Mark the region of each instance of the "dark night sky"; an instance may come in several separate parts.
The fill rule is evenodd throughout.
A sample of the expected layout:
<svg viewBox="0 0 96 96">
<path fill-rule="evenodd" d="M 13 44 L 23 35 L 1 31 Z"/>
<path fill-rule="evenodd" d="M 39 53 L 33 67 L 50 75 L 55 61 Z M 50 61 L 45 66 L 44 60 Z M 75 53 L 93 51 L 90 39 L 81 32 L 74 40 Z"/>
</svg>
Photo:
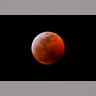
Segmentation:
<svg viewBox="0 0 96 96">
<path fill-rule="evenodd" d="M 77 80 L 81 81 L 87 80 L 85 81 L 92 80 L 96 80 L 95 77 L 95 72 L 96 74 L 95 67 L 94 63 L 95 64 L 92 59 L 93 59 L 92 56 L 94 55 L 90 55 L 92 52 L 90 46 L 92 47 L 89 38 L 91 38 L 90 32 L 86 33 L 91 30 L 91 33 L 94 27 L 88 27 L 92 24 L 91 23 L 90 24 L 84 16 L 84 20 L 80 20 L 78 17 L 80 16 L 6 16 L 2 16 L 2 20 L 1 27 L 1 37 L 3 37 L 1 40 L 1 45 L 2 43 L 1 50 L 2 59 L 0 65 L 1 65 L 0 70 L 0 80 L 11 81 L 46 81 L 73 81 L 77 81 Z M 31 53 L 31 46 L 33 39 L 40 33 L 45 31 L 51 31 L 55 32 L 60 35 L 63 39 L 65 43 L 66 49 L 65 53 L 63 57 L 59 62 L 55 64 L 50 66 L 46 66 L 42 65 L 35 60 Z"/>
</svg>

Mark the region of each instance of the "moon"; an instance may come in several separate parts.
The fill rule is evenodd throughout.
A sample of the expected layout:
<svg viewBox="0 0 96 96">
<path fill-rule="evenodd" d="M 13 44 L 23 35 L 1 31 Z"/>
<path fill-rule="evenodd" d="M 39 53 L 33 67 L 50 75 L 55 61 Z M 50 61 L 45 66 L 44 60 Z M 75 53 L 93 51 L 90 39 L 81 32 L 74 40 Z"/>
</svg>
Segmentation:
<svg viewBox="0 0 96 96">
<path fill-rule="evenodd" d="M 46 32 L 43 32 L 37 35 L 34 39 L 31 46 L 31 51 L 33 55 L 33 56 L 36 60 L 37 61 L 42 64 L 47 65 L 55 64 L 57 62 L 61 59 L 64 54 L 65 50 L 65 44 L 63 40 L 58 34 L 54 32 L 48 32 L 50 31 Z"/>
</svg>

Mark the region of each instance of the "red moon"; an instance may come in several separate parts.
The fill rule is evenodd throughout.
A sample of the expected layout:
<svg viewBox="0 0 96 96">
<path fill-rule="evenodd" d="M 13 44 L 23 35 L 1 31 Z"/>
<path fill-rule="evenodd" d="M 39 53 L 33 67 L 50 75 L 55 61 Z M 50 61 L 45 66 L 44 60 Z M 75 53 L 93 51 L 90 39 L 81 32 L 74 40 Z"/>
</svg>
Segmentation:
<svg viewBox="0 0 96 96">
<path fill-rule="evenodd" d="M 33 41 L 31 47 L 31 51 L 33 55 L 33 56 L 38 62 L 42 64 L 49 65 L 53 64 L 57 62 L 61 59 L 64 54 L 65 50 L 65 45 L 63 39 L 57 34 L 53 32 L 43 32 L 39 34 L 38 34 Z"/>
</svg>

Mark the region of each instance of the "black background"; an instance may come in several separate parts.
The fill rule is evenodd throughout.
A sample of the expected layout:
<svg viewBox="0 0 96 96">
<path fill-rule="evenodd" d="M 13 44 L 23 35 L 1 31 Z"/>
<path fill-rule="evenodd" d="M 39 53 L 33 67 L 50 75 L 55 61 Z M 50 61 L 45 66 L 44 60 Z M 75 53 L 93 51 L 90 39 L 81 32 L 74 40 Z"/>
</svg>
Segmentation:
<svg viewBox="0 0 96 96">
<path fill-rule="evenodd" d="M 0 33 L 1 41 L 1 54 L 0 59 L 1 57 L 0 66 L 0 80 L 3 81 L 88 81 L 92 81 L 96 80 L 96 71 L 95 62 L 92 60 L 95 58 L 94 53 L 95 53 L 93 45 L 94 45 L 95 37 L 92 37 L 94 32 L 96 32 L 95 26 L 91 19 L 87 19 L 86 17 L 78 16 L 36 16 L 32 15 L 34 16 L 0 16 L 1 18 L 1 29 Z M 63 39 L 65 43 L 66 49 L 65 53 L 63 57 L 60 61 L 53 65 L 46 66 L 39 63 L 35 60 L 31 52 L 31 46 L 33 39 L 40 33 L 45 31 L 50 31 L 55 32 L 60 35 Z"/>
</svg>

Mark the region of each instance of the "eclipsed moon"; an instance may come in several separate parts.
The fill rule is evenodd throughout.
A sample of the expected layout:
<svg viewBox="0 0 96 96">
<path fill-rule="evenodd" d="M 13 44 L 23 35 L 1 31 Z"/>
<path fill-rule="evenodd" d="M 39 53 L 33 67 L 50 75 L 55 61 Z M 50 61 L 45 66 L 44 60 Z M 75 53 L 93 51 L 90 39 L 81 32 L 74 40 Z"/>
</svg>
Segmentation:
<svg viewBox="0 0 96 96">
<path fill-rule="evenodd" d="M 53 64 L 57 62 L 61 59 L 64 54 L 65 50 L 65 45 L 63 40 L 57 33 L 51 32 L 43 32 L 39 34 L 34 38 L 34 39 L 31 46 L 31 51 L 33 55 L 33 56 L 39 63 L 47 65 Z"/>
</svg>

